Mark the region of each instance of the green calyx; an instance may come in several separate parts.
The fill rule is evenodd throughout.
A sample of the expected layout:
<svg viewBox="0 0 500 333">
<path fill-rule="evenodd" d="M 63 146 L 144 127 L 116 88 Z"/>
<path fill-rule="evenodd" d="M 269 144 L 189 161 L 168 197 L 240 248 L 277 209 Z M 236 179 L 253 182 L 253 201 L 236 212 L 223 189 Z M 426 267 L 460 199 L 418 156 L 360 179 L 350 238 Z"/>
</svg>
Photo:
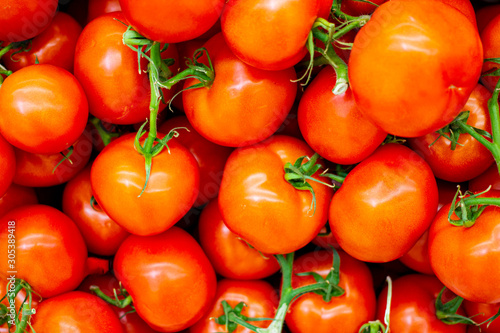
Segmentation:
<svg viewBox="0 0 500 333">
<path fill-rule="evenodd" d="M 447 302 L 443 304 L 442 298 L 443 294 L 447 287 L 443 287 L 436 299 L 435 304 L 436 313 L 436 317 L 444 323 L 448 325 L 461 324 L 466 324 L 477 325 L 471 318 L 456 314 L 463 301 L 463 298 L 458 296 Z"/>
<path fill-rule="evenodd" d="M 130 294 L 123 287 L 120 282 L 118 289 L 113 289 L 113 297 L 108 296 L 102 291 L 101 291 L 99 287 L 94 285 L 90 286 L 90 291 L 96 294 L 95 295 L 99 297 L 108 303 L 112 305 L 122 309 L 130 305 L 134 310 L 133 304 L 133 300 Z"/>
<path fill-rule="evenodd" d="M 490 188 L 482 192 L 474 194 L 474 193 L 467 191 L 463 195 L 458 185 L 458 189 L 455 195 L 448 213 L 448 220 L 452 225 L 460 227 L 472 227 L 478 218 L 489 205 L 500 206 L 500 198 L 479 197 L 488 192 Z M 455 214 L 459 219 L 453 219 L 452 214 Z"/>
</svg>

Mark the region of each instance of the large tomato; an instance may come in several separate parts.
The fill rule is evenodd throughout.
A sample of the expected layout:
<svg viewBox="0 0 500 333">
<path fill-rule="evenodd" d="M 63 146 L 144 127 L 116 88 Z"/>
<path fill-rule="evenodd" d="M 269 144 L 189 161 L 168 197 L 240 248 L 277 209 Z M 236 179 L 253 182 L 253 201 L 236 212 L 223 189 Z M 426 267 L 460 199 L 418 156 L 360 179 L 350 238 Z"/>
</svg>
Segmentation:
<svg viewBox="0 0 500 333">
<path fill-rule="evenodd" d="M 341 187 L 335 194 L 331 202 L 329 222 L 331 229 L 341 248 L 354 257 L 360 260 L 374 262 L 386 262 L 394 260 L 405 254 L 414 244 L 429 226 L 436 212 L 438 203 L 438 191 L 435 179 L 430 168 L 424 160 L 408 148 L 397 144 L 387 144 L 379 148 L 369 157 L 355 167 L 347 176 Z M 414 214 L 409 212 L 419 212 Z"/>
<path fill-rule="evenodd" d="M 121 8 L 119 0 L 88 0 L 88 4 L 87 23 L 98 17 L 105 14 L 114 12 L 121 11 Z"/>
<path fill-rule="evenodd" d="M 235 150 L 230 156 L 225 167 L 219 195 L 219 206 L 224 222 L 229 229 L 260 251 L 271 254 L 282 254 L 294 251 L 302 247 L 312 240 L 326 223 L 329 203 L 333 190 L 326 186 L 310 181 L 316 197 L 316 206 L 315 213 L 311 208 L 312 196 L 310 192 L 296 189 L 284 179 L 284 165 L 288 162 L 294 164 L 299 157 L 306 156 L 311 157 L 314 152 L 303 141 L 290 137 L 278 135 L 256 145 Z M 316 174 L 315 179 L 321 179 Z"/>
<path fill-rule="evenodd" d="M 15 174 L 16 168 L 16 161 L 13 147 L 0 135 L 0 189 L 0 196 L 4 195 L 11 184 L 13 180 Z"/>
<path fill-rule="evenodd" d="M 479 303 L 469 301 L 465 299 L 463 306 L 467 315 L 472 317 L 472 319 L 478 323 L 481 323 L 497 314 L 500 310 L 500 303 L 493 304 Z M 488 333 L 496 333 L 500 332 L 500 321 L 497 317 L 489 326 L 487 322 L 476 329 L 478 330 L 470 330 L 471 332 Z"/>
<path fill-rule="evenodd" d="M 461 12 L 439 1 L 401 1 L 393 0 L 383 4 L 376 10 L 368 23 L 360 30 L 355 39 L 349 61 L 349 78 L 355 99 L 362 111 L 385 131 L 398 136 L 413 137 L 425 135 L 442 127 L 452 121 L 465 104 L 470 94 L 476 85 L 480 75 L 482 63 L 482 45 L 476 28 Z"/>
<path fill-rule="evenodd" d="M 481 40 L 483 45 L 484 51 L 484 59 L 492 58 L 496 58 L 500 56 L 500 15 L 497 15 L 488 23 L 484 29 L 481 34 Z M 481 81 L 490 91 L 494 90 L 499 77 L 497 76 L 482 76 Z M 499 68 L 499 64 L 487 61 L 489 62 L 484 62 L 482 70 L 483 73 L 495 70 Z"/>
<path fill-rule="evenodd" d="M 81 86 L 74 76 L 62 68 L 46 64 L 27 66 L 6 78 L 0 89 L 0 102 L 2 109 L 0 116 L 0 133 L 13 145 L 30 153 L 47 154 L 58 153 L 66 149 L 74 143 L 85 129 L 88 116 L 88 105 L 86 96 Z"/>
<path fill-rule="evenodd" d="M 25 187 L 14 184 L 12 184 L 7 190 L 4 195 L 0 197 L 0 217 L 4 215 L 11 210 L 18 207 L 25 205 L 38 204 L 38 199 L 34 189 L 29 187 Z"/>
<path fill-rule="evenodd" d="M 207 88 L 190 89 L 183 92 L 183 100 L 184 110 L 190 122 L 199 133 L 209 140 L 224 146 L 238 147 L 255 143 L 264 140 L 270 136 L 277 130 L 288 114 L 293 104 L 297 88 L 297 83 L 291 81 L 297 78 L 293 68 L 272 72 L 255 68 L 245 64 L 234 55 L 225 42 L 223 36 L 219 33 L 210 39 L 204 46 L 208 51 L 214 67 L 215 78 L 211 87 Z M 184 89 L 200 82 L 197 79 L 190 79 L 185 82 Z"/>
</svg>

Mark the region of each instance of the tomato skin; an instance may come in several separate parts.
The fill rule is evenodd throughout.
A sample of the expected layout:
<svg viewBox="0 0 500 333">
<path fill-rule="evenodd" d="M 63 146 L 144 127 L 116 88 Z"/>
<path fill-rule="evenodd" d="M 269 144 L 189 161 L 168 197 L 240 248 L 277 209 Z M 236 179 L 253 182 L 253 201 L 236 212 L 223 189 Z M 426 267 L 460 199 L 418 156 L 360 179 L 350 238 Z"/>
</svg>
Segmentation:
<svg viewBox="0 0 500 333">
<path fill-rule="evenodd" d="M 35 37 L 44 31 L 50 23 L 56 12 L 58 4 L 58 0 L 29 0 L 25 1 L 13 0 L 6 0 L 2 2 L 2 8 L 7 9 L 2 11 L 2 16 L 0 20 L 0 41 L 17 42 L 23 41 Z"/>
<path fill-rule="evenodd" d="M 0 234 L 2 256 L 7 257 L 8 221 L 15 221 L 16 258 L 15 267 L 17 271 L 16 277 L 26 281 L 44 298 L 52 297 L 67 292 L 76 288 L 84 278 L 87 258 L 87 250 L 83 239 L 78 229 L 72 220 L 61 212 L 49 206 L 41 205 L 30 205 L 17 208 L 4 215 L 0 220 L 1 229 Z M 5 272 L 12 270 L 7 268 L 7 259 L 0 263 L 0 269 Z"/>
<path fill-rule="evenodd" d="M 0 175 L 3 175 L 0 179 L 0 196 L 4 195 L 12 183 L 16 169 L 16 161 L 14 151 L 14 149 L 8 141 L 0 134 Z"/>
<path fill-rule="evenodd" d="M 121 8 L 119 0 L 88 0 L 88 4 L 87 23 L 100 16 L 105 14 L 114 12 L 121 11 Z"/>
<path fill-rule="evenodd" d="M 227 278 L 244 280 L 261 279 L 269 276 L 275 273 L 279 270 L 279 265 L 273 256 L 264 255 L 253 249 L 229 230 L 224 223 L 219 209 L 217 197 L 205 206 L 200 216 L 198 225 L 199 231 L 199 240 L 202 247 L 217 273 Z"/>
<path fill-rule="evenodd" d="M 463 14 L 472 23 L 475 28 L 477 24 L 475 12 L 471 2 L 469 1 L 471 0 L 433 0 L 448 5 L 454 8 Z M 400 1 L 408 1 L 417 2 L 420 0 L 397 0 Z"/>
<path fill-rule="evenodd" d="M 477 24 L 479 33 L 482 34 L 483 31 L 486 27 L 494 18 L 500 14 L 500 5 L 498 4 L 496 5 L 491 5 L 478 9 L 475 14 L 476 14 Z"/>
<path fill-rule="evenodd" d="M 173 227 L 163 233 L 155 236 L 141 236 L 131 235 L 121 245 L 115 257 L 114 266 L 115 275 L 132 297 L 138 314 L 154 329 L 163 332 L 176 332 L 191 326 L 203 316 L 209 308 L 215 296 L 216 282 L 216 277 L 210 262 L 197 242 L 185 231 L 177 227 Z"/>
<path fill-rule="evenodd" d="M 221 332 L 226 331 L 225 325 L 217 325 L 213 319 L 222 316 L 224 313 L 221 303 L 224 299 L 233 309 L 239 302 L 244 302 L 247 306 L 242 310 L 241 314 L 247 317 L 254 318 L 273 318 L 278 304 L 278 297 L 273 287 L 267 282 L 260 280 L 243 281 L 226 279 L 222 279 L 218 283 L 214 302 L 210 311 L 201 319 L 195 324 L 189 328 L 189 333 L 198 333 Z M 258 327 L 267 328 L 271 323 L 271 321 L 261 321 L 251 322 L 250 323 Z M 234 333 L 248 333 L 253 332 L 242 326 L 238 326 Z"/>
<path fill-rule="evenodd" d="M 120 4 L 127 19 L 138 32 L 144 36 L 152 40 L 164 43 L 175 43 L 193 39 L 201 35 L 212 27 L 219 18 L 220 14 L 225 3 L 225 0 L 185 0 L 181 1 L 169 0 L 154 0 L 146 2 L 135 0 L 120 0 Z M 163 9 L 168 8 L 168 11 Z"/>
<path fill-rule="evenodd" d="M 68 14 L 59 11 L 54 17 L 50 25 L 40 34 L 33 39 L 29 51 L 13 54 L 14 50 L 8 52 L 2 57 L 2 61 L 9 70 L 16 71 L 20 69 L 36 63 L 36 58 L 42 64 L 49 64 L 61 67 L 70 72 L 73 72 L 73 67 L 76 44 L 78 38 L 82 30 L 82 28 L 78 22 Z"/>
<path fill-rule="evenodd" d="M 473 316 L 473 320 L 480 323 L 488 319 L 497 314 L 500 309 L 500 303 L 492 304 L 481 303 L 471 302 L 464 299 L 463 306 L 468 316 Z M 496 318 L 490 325 L 486 324 L 480 325 L 480 330 L 471 332 L 492 333 L 500 332 L 500 321 Z"/>
<path fill-rule="evenodd" d="M 373 13 L 377 7 L 369 3 L 362 2 L 353 0 L 345 0 L 341 2 L 341 11 L 344 13 L 352 16 L 369 15 Z M 376 0 L 371 2 L 375 4 L 380 5 L 386 2 L 388 0 Z"/>
<path fill-rule="evenodd" d="M 256 143 L 268 138 L 277 130 L 284 120 L 292 107 L 297 89 L 297 82 L 290 82 L 296 78 L 295 70 L 291 67 L 282 71 L 271 72 L 255 68 L 245 64 L 232 53 L 221 34 L 217 34 L 204 45 L 207 49 L 213 64 L 215 73 L 215 80 L 210 88 L 200 88 L 183 91 L 183 104 L 185 113 L 193 127 L 203 136 L 216 144 L 233 147 L 239 147 Z M 195 79 L 187 79 L 184 89 L 200 82 Z"/>
<path fill-rule="evenodd" d="M 359 164 L 348 174 L 339 190 L 334 195 L 330 205 L 330 214 L 329 221 L 332 232 L 343 250 L 352 256 L 360 260 L 372 262 L 386 262 L 394 260 L 405 254 L 414 244 L 429 226 L 436 212 L 438 203 L 438 192 L 435 179 L 430 168 L 424 160 L 408 148 L 397 144 L 387 144 L 380 147 L 369 157 Z M 417 211 L 420 213 L 408 215 L 409 211 Z"/>
<path fill-rule="evenodd" d="M 387 134 L 371 122 L 358 110 L 350 88 L 344 93 L 337 95 L 332 93 L 336 78 L 335 71 L 331 66 L 327 66 L 315 78 L 307 88 L 300 101 L 298 115 L 299 126 L 306 142 L 318 153 L 323 157 L 335 163 L 346 165 L 358 163 L 370 155 L 386 138 Z"/>
<path fill-rule="evenodd" d="M 466 333 L 467 326 L 463 324 L 448 325 L 442 322 L 436 317 L 435 300 L 444 286 L 436 277 L 432 276 L 417 274 L 409 274 L 392 281 L 392 297 L 390 315 L 390 331 L 396 333 L 406 332 L 425 333 Z M 386 308 L 388 287 L 386 285 L 378 297 L 377 317 L 382 323 Z M 459 308 L 458 313 L 464 315 L 463 309 Z"/>
<path fill-rule="evenodd" d="M 479 79 L 482 63 L 482 45 L 476 28 L 462 13 L 438 1 L 393 1 L 382 4 L 374 13 L 370 20 L 359 32 L 356 36 L 349 60 L 349 78 L 355 99 L 361 109 L 372 121 L 390 134 L 406 137 L 415 137 L 424 135 L 436 130 L 451 122 L 463 107 Z M 458 48 L 456 43 L 458 39 L 462 40 Z"/>
<path fill-rule="evenodd" d="M 462 182 L 473 178 L 484 172 L 494 161 L 493 157 L 489 150 L 468 134 L 461 134 L 455 150 L 451 150 L 451 141 L 443 137 L 439 138 L 439 134 L 433 132 L 422 137 L 412 138 L 408 140 L 410 147 L 424 158 L 431 168 L 436 177 L 451 182 Z M 491 133 L 491 128 L 488 107 L 488 101 L 491 97 L 491 93 L 485 88 L 478 84 L 472 93 L 462 110 L 470 112 L 467 124 L 476 128 L 484 130 Z"/>
<path fill-rule="evenodd" d="M 490 185 L 492 190 L 500 190 L 500 176 L 498 168 L 496 164 L 491 165 L 487 170 L 478 176 L 472 179 L 468 183 L 468 189 L 473 192 L 480 192 L 486 190 Z"/>
<path fill-rule="evenodd" d="M 29 187 L 25 187 L 14 184 L 12 184 L 7 190 L 4 195 L 0 199 L 0 217 L 4 215 L 11 210 L 21 206 L 34 204 L 38 204 L 38 199 L 34 189 Z"/>
<path fill-rule="evenodd" d="M 131 233 L 144 236 L 161 233 L 175 224 L 191 207 L 198 196 L 199 180 L 199 171 L 197 163 L 192 154 L 184 147 L 174 140 L 168 142 L 170 153 L 166 148 L 153 159 L 150 177 L 145 191 L 138 197 L 142 190 L 146 181 L 144 157 L 134 149 L 135 132 L 118 138 L 105 147 L 93 163 L 91 171 L 91 182 L 94 195 L 97 201 L 112 220 Z"/>
<path fill-rule="evenodd" d="M 38 306 L 36 314 L 33 318 L 33 330 L 41 333 L 45 332 L 62 333 L 70 332 L 107 333 L 120 333 L 124 332 L 121 326 L 118 318 L 109 305 L 98 297 L 90 294 L 78 291 L 72 291 L 43 301 Z"/>
<path fill-rule="evenodd" d="M 500 54 L 500 39 L 499 35 L 500 31 L 500 15 L 498 15 L 490 21 L 484 29 L 481 34 L 481 40 L 483 45 L 484 51 L 484 59 L 493 58 L 497 58 Z M 493 92 L 499 77 L 497 76 L 482 76 L 481 81 L 485 86 L 489 90 Z M 482 70 L 483 75 L 485 72 L 492 71 L 499 68 L 498 64 L 491 62 L 484 62 Z"/>
</svg>

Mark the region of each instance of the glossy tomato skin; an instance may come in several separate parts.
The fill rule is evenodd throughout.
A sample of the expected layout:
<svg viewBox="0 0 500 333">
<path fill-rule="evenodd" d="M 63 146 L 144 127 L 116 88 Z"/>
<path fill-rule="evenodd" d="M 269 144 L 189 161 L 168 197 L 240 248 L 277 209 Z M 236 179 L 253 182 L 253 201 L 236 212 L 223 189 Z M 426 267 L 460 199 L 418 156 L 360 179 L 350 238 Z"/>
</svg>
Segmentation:
<svg viewBox="0 0 500 333">
<path fill-rule="evenodd" d="M 473 317 L 473 320 L 477 322 L 477 323 L 481 323 L 497 314 L 500 310 L 500 303 L 493 304 L 479 303 L 464 300 L 463 306 L 467 315 Z M 472 332 L 493 333 L 500 332 L 500 321 L 497 317 L 488 327 L 487 323 L 480 325 L 476 331 L 472 330 Z"/>
<path fill-rule="evenodd" d="M 284 179 L 284 165 L 288 162 L 294 163 L 299 157 L 306 156 L 311 157 L 314 152 L 302 141 L 292 137 L 276 135 L 267 140 L 256 145 L 235 150 L 230 156 L 225 167 L 219 195 L 219 207 L 225 224 L 234 233 L 262 252 L 270 254 L 280 254 L 289 253 L 302 247 L 312 240 L 326 222 L 329 202 L 333 192 L 332 188 L 314 182 L 310 182 L 315 192 L 316 198 L 316 211 L 310 211 L 312 199 L 311 192 L 297 190 Z"/>
<path fill-rule="evenodd" d="M 153 159 L 150 177 L 145 190 L 139 198 L 146 181 L 144 157 L 137 152 L 134 147 L 135 132 L 123 136 L 107 145 L 93 163 L 91 171 L 91 182 L 94 195 L 97 201 L 110 218 L 132 234 L 143 235 L 149 235 L 161 233 L 175 224 L 191 207 L 198 196 L 199 180 L 199 169 L 195 158 L 186 148 L 174 140 L 168 142 L 170 153 L 166 148 Z"/>
<path fill-rule="evenodd" d="M 84 241 L 78 229 L 72 220 L 61 212 L 49 206 L 41 205 L 30 205 L 17 208 L 9 212 L 0 219 L 1 230 L 0 234 L 2 255 L 7 259 L 8 243 L 8 221 L 15 221 L 15 244 L 16 248 L 15 259 L 16 277 L 24 280 L 30 284 L 37 293 L 44 298 L 52 297 L 74 289 L 80 284 L 85 275 L 87 251 Z M 7 268 L 7 260 L 0 262 L 0 267 L 4 272 L 12 270 Z"/>
<path fill-rule="evenodd" d="M 98 17 L 105 14 L 114 12 L 121 11 L 121 8 L 119 0 L 88 0 L 88 4 L 87 23 Z"/>
<path fill-rule="evenodd" d="M 225 225 L 220 212 L 217 197 L 205 206 L 200 216 L 198 228 L 199 228 L 199 240 L 202 247 L 217 273 L 227 278 L 244 280 L 261 279 L 269 276 L 275 273 L 279 270 L 279 264 L 273 256 L 263 254 L 252 248 L 246 243 L 230 231 Z"/>
<path fill-rule="evenodd" d="M 276 292 L 272 286 L 267 282 L 260 280 L 256 280 L 242 281 L 238 280 L 222 279 L 217 284 L 217 290 L 214 302 L 210 311 L 201 319 L 195 324 L 189 328 L 189 333 L 198 333 L 221 332 L 227 331 L 225 325 L 216 324 L 213 318 L 221 317 L 225 313 L 220 302 L 225 301 L 233 308 L 242 301 L 246 305 L 240 314 L 250 318 L 273 318 L 278 304 L 278 297 Z M 250 321 L 250 323 L 258 327 L 267 328 L 271 323 L 271 321 Z M 239 325 L 234 332 L 239 333 L 250 333 L 252 331 Z"/>
<path fill-rule="evenodd" d="M 452 121 L 465 104 L 479 78 L 482 64 L 482 45 L 476 28 L 462 13 L 451 7 L 438 1 L 393 1 L 382 4 L 374 13 L 370 20 L 357 34 L 349 60 L 349 77 L 354 97 L 360 108 L 372 121 L 390 134 L 406 137 L 415 137 L 425 135 L 442 127 Z M 462 40 L 458 48 L 456 43 L 458 39 Z"/>
<path fill-rule="evenodd" d="M 72 74 L 59 67 L 46 64 L 40 64 L 26 67 L 9 76 L 4 82 L 0 91 L 0 103 L 2 107 L 2 112 L 0 116 L 0 132 L 13 146 L 32 153 L 43 154 L 50 154 L 59 153 L 73 144 L 84 131 L 88 116 L 88 105 L 86 96 L 80 84 Z"/>
<path fill-rule="evenodd" d="M 163 233 L 155 236 L 140 236 L 132 235 L 123 242 L 115 257 L 114 266 L 115 275 L 132 297 L 138 314 L 154 329 L 163 332 L 176 332 L 189 327 L 201 318 L 211 305 L 215 295 L 216 283 L 215 273 L 208 259 L 199 245 L 185 230 L 173 227 Z"/>
<path fill-rule="evenodd" d="M 295 69 L 291 68 L 280 71 L 271 72 L 255 68 L 245 64 L 234 55 L 225 42 L 222 34 L 217 34 L 204 45 L 208 51 L 214 67 L 215 79 L 211 87 L 207 88 L 190 89 L 183 92 L 183 104 L 185 113 L 193 127 L 203 136 L 209 140 L 220 145 L 234 147 L 239 147 L 259 142 L 271 136 L 279 127 L 289 112 L 293 104 L 297 88 L 297 83 L 291 81 L 296 79 Z M 190 79 L 185 82 L 184 89 L 200 82 L 195 79 Z"/>
<path fill-rule="evenodd" d="M 438 203 L 438 191 L 435 179 L 430 168 L 424 160 L 408 148 L 397 144 L 387 144 L 377 149 L 373 154 L 355 167 L 347 176 L 344 182 L 331 201 L 329 222 L 331 229 L 341 248 L 354 257 L 360 260 L 372 262 L 387 262 L 399 258 L 409 250 L 429 226 L 436 212 Z M 408 214 L 416 210 L 420 214 Z"/>
<path fill-rule="evenodd" d="M 29 187 L 20 186 L 13 183 L 7 190 L 4 195 L 0 199 L 0 217 L 4 215 L 11 210 L 21 206 L 34 204 L 38 204 L 38 199 L 34 189 Z"/>
<path fill-rule="evenodd" d="M 484 29 L 481 34 L 481 40 L 483 45 L 484 51 L 484 59 L 493 58 L 497 58 L 500 54 L 500 39 L 499 35 L 500 29 L 500 15 L 497 15 L 488 23 Z M 489 90 L 493 92 L 495 86 L 498 81 L 498 76 L 482 76 L 481 81 L 485 86 Z M 493 71 L 499 67 L 497 63 L 489 62 L 484 62 L 482 70 L 483 74 L 489 71 Z"/>
<path fill-rule="evenodd" d="M 43 32 L 50 23 L 56 12 L 58 4 L 58 0 L 29 0 L 25 1 L 13 0 L 7 0 L 2 2 L 3 13 L 0 22 L 0 41 L 17 42 L 23 41 L 34 37 Z"/>
<path fill-rule="evenodd" d="M 120 5 L 125 16 L 132 26 L 142 35 L 152 40 L 164 43 L 175 43 L 189 40 L 198 37 L 208 30 L 215 24 L 219 17 L 225 2 L 224 0 L 187 0 L 183 1 L 169 0 L 157 0 L 145 2 L 136 0 L 120 0 Z"/>
<path fill-rule="evenodd" d="M 299 126 L 306 142 L 318 153 L 323 157 L 335 163 L 346 165 L 358 163 L 370 155 L 384 140 L 387 134 L 368 119 L 358 110 L 350 88 L 344 93 L 337 95 L 332 93 L 336 78 L 335 71 L 331 66 L 327 66 L 315 78 L 307 88 L 300 101 L 298 115 Z"/>
<path fill-rule="evenodd" d="M 0 136 L 0 190 L 0 196 L 3 196 L 12 183 L 15 174 L 16 168 L 16 161 L 13 147 L 1 134 Z"/>
<path fill-rule="evenodd" d="M 390 313 L 390 331 L 396 333 L 408 332 L 423 333 L 465 333 L 467 328 L 465 324 L 448 325 L 440 321 L 436 316 L 435 300 L 444 286 L 436 277 L 432 276 L 417 274 L 409 274 L 392 281 L 392 297 Z M 383 322 L 387 301 L 387 294 L 388 288 L 386 285 L 378 297 L 377 319 Z M 459 308 L 458 313 L 464 315 L 463 309 Z"/>
<path fill-rule="evenodd" d="M 13 54 L 14 50 L 7 53 L 2 59 L 6 67 L 12 71 L 16 71 L 27 66 L 36 64 L 36 58 L 40 64 L 49 64 L 61 67 L 72 73 L 73 67 L 76 44 L 78 38 L 82 30 L 82 28 L 78 22 L 68 14 L 59 11 L 54 17 L 50 25 L 39 35 L 32 40 L 29 51 Z"/>
<path fill-rule="evenodd" d="M 90 177 L 90 166 L 88 166 L 67 183 L 63 193 L 62 204 L 63 212 L 73 220 L 81 232 L 90 253 L 105 256 L 111 256 L 115 254 L 120 245 L 129 234 L 129 233 L 115 222 L 100 208 L 98 203 L 91 204 L 92 192 Z"/>
<path fill-rule="evenodd" d="M 352 0 L 345 0 L 341 2 L 341 11 L 346 14 L 353 16 L 368 15 L 372 14 L 376 9 L 377 7 L 369 3 Z M 371 2 L 377 5 L 380 5 L 388 0 L 376 0 Z"/>
<path fill-rule="evenodd" d="M 477 25 L 476 21 L 476 17 L 473 6 L 470 0 L 433 0 L 450 6 L 454 8 L 460 12 L 472 23 L 474 27 Z M 418 0 L 400 0 L 398 1 L 403 1 L 418 2 Z"/>
<path fill-rule="evenodd" d="M 487 170 L 478 176 L 472 179 L 468 183 L 468 189 L 473 192 L 480 192 L 485 190 L 489 187 L 494 190 L 500 190 L 500 175 L 496 163 L 491 165 Z"/>
<path fill-rule="evenodd" d="M 61 333 L 71 332 L 106 333 L 122 333 L 124 332 L 116 315 L 108 304 L 98 297 L 90 294 L 79 291 L 73 291 L 45 300 L 38 305 L 37 312 L 33 319 L 33 327 L 34 331 L 42 333 L 46 332 Z"/>
</svg>

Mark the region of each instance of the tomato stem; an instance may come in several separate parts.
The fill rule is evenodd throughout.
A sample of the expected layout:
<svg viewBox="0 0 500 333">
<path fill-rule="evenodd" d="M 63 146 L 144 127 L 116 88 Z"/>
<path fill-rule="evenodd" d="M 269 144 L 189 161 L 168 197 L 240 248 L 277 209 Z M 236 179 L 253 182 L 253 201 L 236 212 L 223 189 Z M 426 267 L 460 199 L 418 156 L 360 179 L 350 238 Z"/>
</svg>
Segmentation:
<svg viewBox="0 0 500 333">
<path fill-rule="evenodd" d="M 14 333 L 24 333 L 28 325 L 30 325 L 31 315 L 35 314 L 36 310 L 32 308 L 32 295 L 34 292 L 29 284 L 25 281 L 21 279 L 16 279 L 8 281 L 6 288 L 6 294 L 0 300 L 1 303 L 4 299 L 8 299 L 9 308 L 3 304 L 0 304 L 0 312 L 2 315 L 0 318 L 2 324 L 6 323 L 10 330 L 14 325 L 15 329 Z M 15 300 L 17 296 L 24 288 L 26 295 L 19 309 L 11 308 L 15 306 Z M 15 286 L 11 291 L 10 286 L 13 282 Z"/>
<path fill-rule="evenodd" d="M 104 127 L 101 120 L 95 117 L 91 117 L 90 119 L 90 123 L 92 123 L 92 124 L 97 131 L 100 138 L 104 146 L 106 146 L 111 142 L 113 138 L 117 138 L 121 134 L 117 133 L 114 133 L 110 132 L 104 128 Z"/>
<path fill-rule="evenodd" d="M 100 289 L 98 286 L 93 285 L 88 288 L 92 291 L 99 297 L 108 303 L 122 309 L 132 304 L 133 302 L 131 295 L 127 294 L 125 290 L 121 287 L 119 293 L 114 288 L 114 298 L 107 295 L 102 291 Z M 125 296 L 125 298 L 120 299 L 119 296 Z"/>
<path fill-rule="evenodd" d="M 0 51 L 0 58 L 12 49 L 18 45 L 15 43 L 11 43 L 6 46 L 1 48 Z"/>
</svg>

